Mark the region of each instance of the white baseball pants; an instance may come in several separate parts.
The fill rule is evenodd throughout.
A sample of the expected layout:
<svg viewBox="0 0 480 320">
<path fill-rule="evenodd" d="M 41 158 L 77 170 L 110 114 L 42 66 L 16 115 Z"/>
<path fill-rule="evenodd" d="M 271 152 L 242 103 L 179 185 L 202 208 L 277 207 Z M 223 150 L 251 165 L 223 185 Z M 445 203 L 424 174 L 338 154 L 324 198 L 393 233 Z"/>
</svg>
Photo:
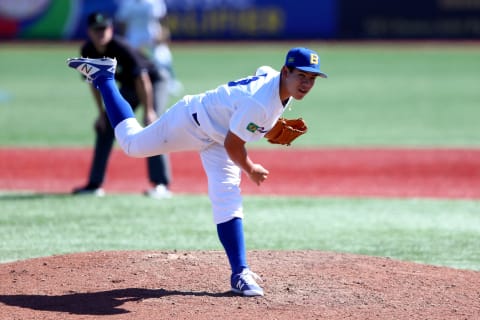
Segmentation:
<svg viewBox="0 0 480 320">
<path fill-rule="evenodd" d="M 223 145 L 211 139 L 195 121 L 192 115 L 195 109 L 203 106 L 193 105 L 197 101 L 191 101 L 188 96 L 175 104 L 156 121 L 143 129 L 135 118 L 127 118 L 115 127 L 115 133 L 118 143 L 127 155 L 134 157 L 149 157 L 155 155 L 181 151 L 199 151 L 203 167 L 208 178 L 208 192 L 212 207 L 214 224 L 218 224 L 229 221 L 235 217 L 243 218 L 243 212 L 242 199 L 240 191 L 241 169 L 231 161 Z"/>
</svg>

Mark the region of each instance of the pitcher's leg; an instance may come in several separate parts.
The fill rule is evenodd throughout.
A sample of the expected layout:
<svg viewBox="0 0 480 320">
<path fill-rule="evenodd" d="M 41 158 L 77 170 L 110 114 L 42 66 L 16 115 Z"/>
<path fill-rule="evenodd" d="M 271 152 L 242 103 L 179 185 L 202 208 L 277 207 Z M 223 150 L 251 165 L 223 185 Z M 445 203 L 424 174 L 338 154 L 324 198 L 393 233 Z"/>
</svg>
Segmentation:
<svg viewBox="0 0 480 320">
<path fill-rule="evenodd" d="M 243 212 L 242 199 L 240 191 L 241 170 L 229 158 L 223 146 L 216 144 L 201 152 L 202 163 L 208 178 L 208 189 L 210 199 L 212 204 L 213 216 L 214 221 L 217 225 L 217 231 L 219 239 L 224 248 L 230 264 L 232 272 L 231 279 L 231 287 L 233 292 L 248 296 L 254 296 L 263 295 L 263 291 L 255 281 L 259 277 L 248 268 L 243 225 Z"/>
<path fill-rule="evenodd" d="M 114 79 L 112 78 L 100 78 L 94 83 L 98 88 L 101 93 L 105 106 L 106 111 L 111 124 L 113 129 L 121 122 L 126 119 L 131 118 L 136 118 L 132 108 L 125 98 L 121 94 Z"/>
<path fill-rule="evenodd" d="M 72 58 L 67 60 L 67 65 L 84 75 L 90 83 L 91 82 L 100 90 L 112 128 L 116 128 L 117 124 L 128 118 L 135 118 L 133 111 L 127 101 L 122 96 L 119 91 L 116 83 L 114 77 L 116 69 L 117 63 L 116 59 L 106 58 L 97 59 L 81 58 Z"/>
<path fill-rule="evenodd" d="M 246 248 L 243 229 L 243 219 L 239 218 L 233 218 L 233 219 L 223 223 L 217 224 L 217 231 L 219 239 L 223 246 L 226 252 L 233 274 L 237 274 L 248 268 L 246 256 Z"/>
</svg>

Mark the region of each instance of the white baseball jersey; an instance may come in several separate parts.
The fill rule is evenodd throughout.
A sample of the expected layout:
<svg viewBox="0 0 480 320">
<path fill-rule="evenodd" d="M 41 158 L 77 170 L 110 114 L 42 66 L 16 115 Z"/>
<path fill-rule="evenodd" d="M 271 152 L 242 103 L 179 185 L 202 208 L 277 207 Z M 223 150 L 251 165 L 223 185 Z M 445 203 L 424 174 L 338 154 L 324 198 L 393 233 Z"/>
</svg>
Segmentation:
<svg viewBox="0 0 480 320">
<path fill-rule="evenodd" d="M 264 66 L 258 69 L 256 75 L 227 83 L 205 93 L 196 95 L 187 95 L 173 106 L 155 122 L 143 130 L 135 118 L 126 119 L 115 128 L 117 139 L 124 150 L 132 156 L 142 157 L 179 151 L 196 150 L 203 150 L 213 143 L 223 145 L 228 129 L 246 142 L 256 141 L 263 137 L 273 126 L 290 102 L 291 98 L 283 105 L 279 95 L 280 79 L 280 73 L 270 67 Z"/>
<path fill-rule="evenodd" d="M 240 190 L 241 170 L 230 159 L 224 147 L 224 142 L 228 129 L 247 142 L 259 140 L 272 128 L 276 121 L 283 113 L 291 98 L 284 105 L 280 99 L 279 91 L 280 87 L 280 73 L 269 67 L 261 67 L 254 76 L 230 82 L 215 89 L 198 95 L 186 96 L 173 106 L 155 122 L 143 129 L 135 118 L 128 118 L 118 124 L 115 128 L 115 134 L 121 147 L 128 155 L 136 157 L 144 157 L 178 151 L 199 151 L 203 166 L 208 177 L 208 188 L 212 206 L 214 220 L 216 224 L 228 221 L 234 217 L 243 217 L 242 199 Z"/>
<path fill-rule="evenodd" d="M 258 140 L 262 137 L 272 128 L 276 121 L 285 110 L 279 95 L 280 73 L 270 67 L 264 66 L 257 70 L 256 75 L 227 83 L 218 87 L 214 90 L 208 91 L 201 95 L 191 97 L 199 102 L 193 110 L 198 114 L 198 119 L 203 131 L 216 142 L 223 144 L 228 130 L 230 130 L 244 141 L 249 142 Z"/>
</svg>

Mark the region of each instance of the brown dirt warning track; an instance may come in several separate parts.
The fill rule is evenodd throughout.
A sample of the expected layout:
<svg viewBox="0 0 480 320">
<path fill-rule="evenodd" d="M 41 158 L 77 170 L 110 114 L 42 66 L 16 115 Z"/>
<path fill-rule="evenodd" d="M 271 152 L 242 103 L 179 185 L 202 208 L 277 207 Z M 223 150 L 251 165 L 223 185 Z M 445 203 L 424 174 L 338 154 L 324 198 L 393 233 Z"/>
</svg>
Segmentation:
<svg viewBox="0 0 480 320">
<path fill-rule="evenodd" d="M 424 265 L 385 258 L 313 251 L 248 251 L 250 265 L 262 278 L 266 296 L 261 298 L 240 298 L 229 293 L 227 263 L 223 252 L 209 251 L 125 251 L 76 253 L 0 264 L 0 319 L 269 319 L 480 319 L 480 272 Z M 275 151 L 253 150 L 249 155 L 270 170 L 269 180 L 259 188 L 245 179 L 241 185 L 245 194 L 359 197 L 414 197 L 480 199 L 480 150 L 470 149 L 441 150 L 409 149 L 329 149 L 323 150 L 279 149 Z M 73 187 L 85 183 L 91 154 L 90 149 L 0 149 L 0 192 L 69 193 Z M 144 160 L 128 158 L 116 150 L 111 158 L 105 186 L 107 193 L 141 192 L 148 187 Z M 176 193 L 206 193 L 206 180 L 197 154 L 192 153 L 171 154 L 173 177 L 172 190 Z"/>
</svg>

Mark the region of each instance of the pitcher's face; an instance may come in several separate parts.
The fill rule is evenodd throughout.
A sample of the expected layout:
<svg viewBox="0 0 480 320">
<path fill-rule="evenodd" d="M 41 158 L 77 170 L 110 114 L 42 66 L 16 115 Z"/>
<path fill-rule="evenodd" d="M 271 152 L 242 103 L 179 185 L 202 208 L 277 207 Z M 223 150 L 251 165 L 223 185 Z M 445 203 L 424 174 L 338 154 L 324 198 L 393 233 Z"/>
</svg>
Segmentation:
<svg viewBox="0 0 480 320">
<path fill-rule="evenodd" d="M 284 82 L 285 88 L 289 95 L 295 99 L 300 100 L 304 98 L 313 87 L 318 76 L 316 73 L 307 72 L 297 69 L 289 70 L 285 67 L 281 70 L 285 74 L 284 78 Z"/>
</svg>

